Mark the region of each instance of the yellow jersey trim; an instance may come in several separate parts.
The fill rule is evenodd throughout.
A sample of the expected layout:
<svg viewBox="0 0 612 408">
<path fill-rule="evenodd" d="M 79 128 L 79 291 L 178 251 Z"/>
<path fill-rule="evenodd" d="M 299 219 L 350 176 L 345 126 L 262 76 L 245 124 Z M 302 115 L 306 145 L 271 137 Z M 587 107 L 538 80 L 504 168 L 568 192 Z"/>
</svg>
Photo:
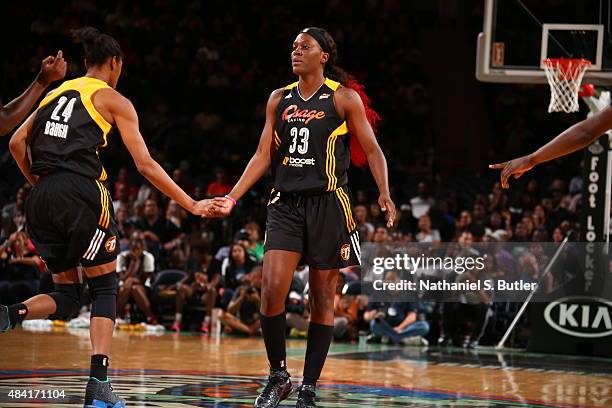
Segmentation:
<svg viewBox="0 0 612 408">
<path fill-rule="evenodd" d="M 100 226 L 106 229 L 108 229 L 110 223 L 109 200 L 108 198 L 109 196 L 108 192 L 102 183 L 96 180 L 96 183 L 100 192 L 101 214 L 100 213 L 99 224 Z"/>
<path fill-rule="evenodd" d="M 336 91 L 341 85 L 340 83 L 332 80 L 326 77 L 324 83 L 331 89 L 334 91 Z"/>
<path fill-rule="evenodd" d="M 337 137 L 344 135 L 348 133 L 348 128 L 345 121 L 333 131 L 328 138 L 326 152 L 326 173 L 328 177 L 328 186 L 327 191 L 335 191 L 337 186 L 337 178 L 335 174 L 336 168 L 335 148 L 336 142 Z"/>
<path fill-rule="evenodd" d="M 284 89 L 286 90 L 290 90 L 298 86 L 299 82 L 300 81 L 297 81 L 293 83 L 286 86 L 285 87 Z"/>
<path fill-rule="evenodd" d="M 340 188 L 336 189 L 335 192 L 343 209 L 344 214 L 347 228 L 348 232 L 352 232 L 356 228 L 356 224 L 353 217 L 349 197 L 341 186 Z"/>
</svg>

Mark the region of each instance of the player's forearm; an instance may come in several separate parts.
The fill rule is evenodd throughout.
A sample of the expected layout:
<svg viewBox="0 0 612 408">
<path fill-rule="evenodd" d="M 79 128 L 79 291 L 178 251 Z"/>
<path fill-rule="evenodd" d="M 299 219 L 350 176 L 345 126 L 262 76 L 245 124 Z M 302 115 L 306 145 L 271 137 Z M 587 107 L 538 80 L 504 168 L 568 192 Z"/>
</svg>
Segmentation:
<svg viewBox="0 0 612 408">
<path fill-rule="evenodd" d="M 21 95 L 0 109 L 0 136 L 4 136 L 22 121 L 29 113 L 36 102 L 41 96 L 48 85 L 41 84 L 35 79 L 30 85 Z"/>
<path fill-rule="evenodd" d="M 379 147 L 367 153 L 367 158 L 369 165 L 371 171 L 379 190 L 380 194 L 389 195 L 388 172 L 386 159 L 381 149 Z"/>
<path fill-rule="evenodd" d="M 588 146 L 596 140 L 600 135 L 596 129 L 590 129 L 587 124 L 583 121 L 569 128 L 560 134 L 551 141 L 530 155 L 529 158 L 534 166 L 541 163 L 546 162 L 582 149 Z"/>
<path fill-rule="evenodd" d="M 25 140 L 14 142 L 12 139 L 9 144 L 9 148 L 13 157 L 21 171 L 24 176 L 32 186 L 35 186 L 37 182 L 37 177 L 31 174 L 30 169 L 31 165 L 29 157 L 27 153 L 27 146 Z"/>
<path fill-rule="evenodd" d="M 233 198 L 237 200 L 241 198 L 263 175 L 266 172 L 270 165 L 270 158 L 269 154 L 261 153 L 258 152 L 251 158 L 239 180 L 229 194 Z"/>
<path fill-rule="evenodd" d="M 159 164 L 154 159 L 150 159 L 143 163 L 137 164 L 138 171 L 160 191 L 177 202 L 183 208 L 192 213 L 195 207 L 196 201 L 190 197 L 176 184 Z"/>
</svg>

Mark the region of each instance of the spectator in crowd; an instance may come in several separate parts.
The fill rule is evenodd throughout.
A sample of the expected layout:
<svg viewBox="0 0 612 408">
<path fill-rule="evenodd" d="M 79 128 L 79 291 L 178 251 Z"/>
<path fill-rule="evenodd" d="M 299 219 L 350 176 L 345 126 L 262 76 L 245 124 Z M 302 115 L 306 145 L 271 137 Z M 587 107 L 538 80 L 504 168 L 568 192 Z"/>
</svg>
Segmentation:
<svg viewBox="0 0 612 408">
<path fill-rule="evenodd" d="M 418 185 L 418 195 L 410 199 L 410 203 L 412 214 L 415 219 L 419 219 L 423 215 L 427 214 L 431 208 L 435 203 L 435 199 L 429 194 L 427 182 L 421 181 Z"/>
<path fill-rule="evenodd" d="M 360 238 L 365 241 L 371 241 L 374 234 L 375 229 L 372 223 L 368 222 L 368 213 L 367 206 L 361 204 L 357 204 L 353 210 L 355 215 L 355 219 L 359 233 Z"/>
<path fill-rule="evenodd" d="M 256 266 L 256 262 L 249 256 L 245 246 L 239 243 L 235 243 L 230 246 L 229 255 L 222 263 L 221 268 L 221 275 L 224 291 L 222 305 L 226 307 L 234 294 L 234 292 L 240 285 L 243 279 Z"/>
<path fill-rule="evenodd" d="M 185 175 L 184 171 L 180 168 L 176 168 L 172 173 L 172 178 L 176 184 L 184 190 L 188 194 L 193 196 L 194 189 L 194 185 L 189 181 Z"/>
<path fill-rule="evenodd" d="M 297 291 L 293 284 L 286 301 L 285 310 L 286 314 L 287 328 L 289 331 L 291 337 L 307 339 L 307 333 L 309 322 L 310 311 L 309 304 L 307 297 L 307 293 Z"/>
<path fill-rule="evenodd" d="M 191 226 L 189 225 L 188 214 L 183 208 L 179 206 L 177 202 L 173 200 L 169 200 L 166 212 L 166 219 L 177 229 L 182 233 L 189 234 L 191 231 Z"/>
<path fill-rule="evenodd" d="M 116 199 L 113 202 L 113 210 L 116 212 L 122 206 L 129 208 L 131 202 L 129 190 L 129 186 L 120 182 L 117 186 L 117 190 L 115 194 Z"/>
<path fill-rule="evenodd" d="M 225 326 L 227 332 L 234 333 L 241 333 L 251 336 L 260 332 L 260 323 L 259 312 L 261 301 L 261 281 L 262 269 L 258 268 L 245 276 L 242 283 L 236 290 L 233 297 L 228 306 L 226 311 L 221 315 L 221 321 Z"/>
<path fill-rule="evenodd" d="M 16 194 L 15 201 L 5 205 L 2 209 L 0 239 L 5 239 L 19 228 L 23 222 L 23 216 L 25 213 L 25 202 L 30 189 L 30 184 L 26 184 L 19 188 Z"/>
<path fill-rule="evenodd" d="M 374 202 L 370 204 L 369 209 L 369 221 L 375 225 L 385 225 L 386 223 L 384 217 L 384 216 L 378 203 Z"/>
<path fill-rule="evenodd" d="M 215 180 L 209 184 L 207 188 L 206 193 L 208 197 L 223 196 L 229 193 L 233 186 L 228 180 L 227 174 L 224 169 L 217 169 L 215 172 Z"/>
<path fill-rule="evenodd" d="M 38 294 L 39 282 L 39 275 L 45 271 L 45 266 L 35 249 L 26 232 L 21 231 L 12 233 L 4 245 L 0 246 L 0 261 L 4 266 L 0 268 L 0 304 L 9 304 L 18 303 L 31 297 Z"/>
<path fill-rule="evenodd" d="M 254 258 L 258 262 L 262 262 L 264 254 L 264 245 L 261 239 L 261 230 L 260 225 L 254 222 L 249 222 L 243 227 L 248 235 L 248 242 L 247 251 L 250 257 Z"/>
<path fill-rule="evenodd" d="M 129 171 L 127 167 L 121 167 L 118 172 L 116 180 L 114 183 L 114 190 L 115 194 L 113 195 L 114 200 L 120 200 L 122 187 L 127 191 L 127 196 L 129 199 L 131 201 L 137 197 L 138 191 L 138 187 L 131 183 L 129 179 Z"/>
<path fill-rule="evenodd" d="M 205 248 L 194 246 L 191 253 L 187 276 L 177 283 L 176 306 L 175 319 L 171 329 L 179 332 L 182 328 L 183 308 L 187 302 L 199 302 L 205 306 L 205 315 L 201 327 L 202 333 L 209 333 L 211 328 L 211 321 L 212 311 L 218 299 L 218 292 L 220 288 L 220 275 L 214 259 Z"/>
<path fill-rule="evenodd" d="M 490 214 L 489 218 L 489 222 L 485 228 L 485 235 L 492 238 L 495 241 L 501 241 L 507 236 L 511 234 L 510 225 L 510 218 L 503 219 L 499 211 L 495 211 Z"/>
<path fill-rule="evenodd" d="M 432 243 L 437 243 L 441 241 L 441 239 L 439 231 L 431 228 L 431 217 L 427 214 L 423 214 L 419 219 L 418 225 L 419 231 L 416 236 L 417 242 Z"/>
<path fill-rule="evenodd" d="M 460 213 L 459 217 L 455 223 L 455 236 L 453 240 L 456 241 L 459 236 L 465 231 L 469 231 L 472 224 L 472 216 L 470 212 L 465 210 Z"/>
<path fill-rule="evenodd" d="M 131 237 L 128 250 L 120 253 L 117 259 L 117 272 L 119 276 L 120 283 L 120 287 L 117 299 L 117 310 L 121 317 L 126 317 L 126 306 L 130 300 L 134 300 L 142 312 L 145 314 L 147 323 L 152 324 L 157 324 L 157 319 L 152 310 L 150 299 L 151 278 L 155 270 L 155 260 L 153 255 L 145 250 L 145 243 L 143 234 L 139 232 L 134 232 Z"/>
<path fill-rule="evenodd" d="M 376 228 L 372 241 L 375 243 L 382 244 L 387 243 L 390 241 L 390 237 L 389 232 L 387 228 L 383 226 L 380 226 Z"/>
<path fill-rule="evenodd" d="M 122 205 L 115 212 L 115 216 L 117 224 L 118 236 L 118 241 L 120 250 L 124 251 L 128 249 L 129 243 L 130 238 L 135 231 L 136 227 L 135 223 L 129 219 L 129 208 Z"/>
<path fill-rule="evenodd" d="M 138 229 L 143 232 L 146 244 L 146 249 L 157 258 L 165 254 L 170 252 L 180 244 L 180 239 L 181 231 L 175 225 L 170 222 L 161 214 L 158 202 L 153 199 L 148 199 L 145 203 L 143 217 L 139 220 Z"/>
<path fill-rule="evenodd" d="M 428 345 L 424 337 L 429 331 L 429 324 L 423 320 L 418 320 L 417 309 L 416 304 L 409 302 L 404 302 L 399 301 L 375 302 L 370 302 L 364 315 L 364 320 L 370 324 L 374 340 L 381 340 L 384 336 L 393 344 L 415 344 Z M 390 270 L 385 274 L 384 281 L 388 283 L 398 283 L 400 280 L 399 275 L 395 270 Z M 416 339 L 410 340 L 411 337 Z"/>
<path fill-rule="evenodd" d="M 334 303 L 334 338 L 337 340 L 351 340 L 357 337 L 359 321 L 363 314 L 365 307 L 367 307 L 367 296 L 350 294 L 346 293 L 348 287 L 345 273 L 340 272 L 338 279 L 337 288 Z"/>
</svg>

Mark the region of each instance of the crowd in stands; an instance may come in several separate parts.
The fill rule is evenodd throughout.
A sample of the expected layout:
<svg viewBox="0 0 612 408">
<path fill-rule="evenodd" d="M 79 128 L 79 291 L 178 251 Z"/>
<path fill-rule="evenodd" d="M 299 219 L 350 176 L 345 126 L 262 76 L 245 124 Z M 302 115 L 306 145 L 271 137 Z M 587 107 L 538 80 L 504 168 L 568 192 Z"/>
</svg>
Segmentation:
<svg viewBox="0 0 612 408">
<path fill-rule="evenodd" d="M 255 148 L 263 123 L 265 101 L 270 91 L 292 81 L 288 65 L 289 46 L 299 27 L 318 21 L 291 14 L 281 2 L 209 3 L 161 1 L 108 3 L 72 1 L 58 14 L 50 4 L 10 6 L 6 18 L 32 14 L 32 24 L 23 34 L 28 41 L 22 49 L 11 48 L 5 64 L 2 96 L 17 94 L 17 85 L 28 76 L 30 63 L 49 51 L 34 44 L 65 45 L 70 78 L 82 74 L 81 58 L 65 39 L 74 21 L 86 21 L 117 37 L 126 55 L 125 72 L 118 89 L 134 102 L 148 146 L 178 184 L 196 199 L 227 194 Z M 321 9 L 339 45 L 341 60 L 362 81 L 384 119 L 378 132 L 390 167 L 390 181 L 398 210 L 396 228 L 388 229 L 377 201 L 375 185 L 366 170 L 350 170 L 352 199 L 361 241 L 382 244 L 404 242 L 560 242 L 569 230 L 576 228 L 582 182 L 576 159 L 551 164 L 547 169 L 524 177 L 509 191 L 503 191 L 494 174 L 439 175 L 432 166 L 432 125 L 428 75 L 416 40 L 436 17 L 436 7 L 420 2 L 365 2 L 362 12 L 378 15 L 367 24 L 343 9 L 342 2 L 326 2 Z M 160 323 L 174 330 L 215 330 L 216 321 L 224 332 L 253 336 L 259 335 L 259 312 L 267 194 L 270 184 L 269 174 L 241 200 L 230 219 L 194 218 L 147 183 L 134 170 L 117 134 L 112 134 L 109 148 L 100 154 L 108 170 L 121 252 L 116 266 L 119 276 L 118 317 L 124 320 Z M 515 306 L 483 298 L 477 303 L 422 304 L 395 302 L 371 302 L 360 290 L 361 269 L 351 268 L 341 271 L 335 303 L 335 339 L 354 340 L 366 331 L 374 341 L 459 344 L 468 347 L 497 340 Z M 24 230 L 24 206 L 30 188 L 20 176 L 3 143 L 0 147 L 1 194 L 0 303 L 11 304 L 52 289 L 50 276 Z M 490 159 L 508 158 L 526 152 L 567 123 L 550 124 L 550 120 L 529 112 L 542 100 L 531 87 L 490 86 L 485 93 L 499 146 Z M 297 268 L 286 304 L 288 328 L 297 337 L 305 335 L 309 317 L 307 265 Z M 370 58 L 365 49 L 385 50 Z M 392 272 L 385 280 L 399 279 Z"/>
</svg>

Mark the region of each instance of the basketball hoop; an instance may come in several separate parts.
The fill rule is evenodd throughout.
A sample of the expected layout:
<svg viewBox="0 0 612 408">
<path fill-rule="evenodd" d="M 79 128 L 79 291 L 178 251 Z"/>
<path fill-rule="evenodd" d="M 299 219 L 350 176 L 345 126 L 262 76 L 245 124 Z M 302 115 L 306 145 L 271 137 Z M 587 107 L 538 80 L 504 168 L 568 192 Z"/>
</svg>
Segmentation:
<svg viewBox="0 0 612 408">
<path fill-rule="evenodd" d="M 578 95 L 581 88 L 581 81 L 586 70 L 591 64 L 590 60 L 582 59 L 554 58 L 548 58 L 543 60 L 544 69 L 551 89 L 551 95 L 548 112 L 564 112 L 569 113 L 579 111 L 578 99 Z"/>
</svg>

